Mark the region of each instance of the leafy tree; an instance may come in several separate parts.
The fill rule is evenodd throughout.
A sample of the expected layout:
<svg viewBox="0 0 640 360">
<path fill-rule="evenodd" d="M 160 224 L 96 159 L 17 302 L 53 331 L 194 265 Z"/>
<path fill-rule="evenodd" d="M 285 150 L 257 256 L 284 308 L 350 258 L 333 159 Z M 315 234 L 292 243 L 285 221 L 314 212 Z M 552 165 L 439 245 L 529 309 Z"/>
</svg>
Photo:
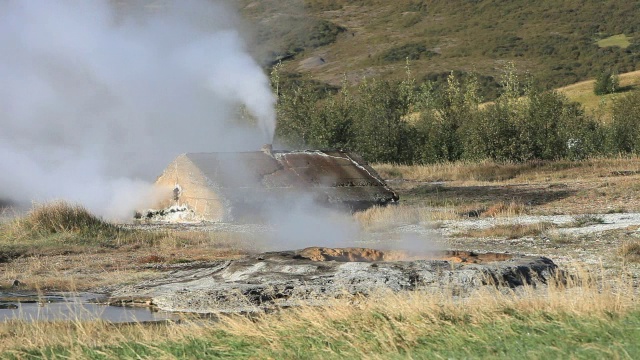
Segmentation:
<svg viewBox="0 0 640 360">
<path fill-rule="evenodd" d="M 618 153 L 640 153 L 640 91 L 635 91 L 627 95 L 614 99 L 612 106 L 613 115 L 611 124 L 609 145 L 612 151 Z"/>
<path fill-rule="evenodd" d="M 619 100 L 614 104 L 614 119 L 610 128 L 606 128 L 591 116 L 587 116 L 578 104 L 569 102 L 565 96 L 553 91 L 544 91 L 533 85 L 530 79 L 521 84 L 514 65 L 509 62 L 505 69 L 501 84 L 503 92 L 495 102 L 480 106 L 477 77 L 467 75 L 462 81 L 453 73 L 449 74 L 446 85 L 436 87 L 436 83 L 427 81 L 417 86 L 407 65 L 407 77 L 402 81 L 365 80 L 357 87 L 350 87 L 345 80 L 337 93 L 326 92 L 304 83 L 283 87 L 278 84 L 277 68 L 271 76 L 277 96 L 278 127 L 276 133 L 278 140 L 292 147 L 341 148 L 357 151 L 370 162 L 429 163 L 467 159 L 476 160 L 519 161 L 568 159 L 579 159 L 605 152 L 606 143 L 614 152 L 639 152 L 640 146 L 640 95 Z M 607 144 L 603 139 L 609 134 Z"/>
<path fill-rule="evenodd" d="M 619 87 L 619 78 L 616 72 L 609 69 L 599 73 L 596 79 L 594 86 L 594 94 L 599 95 L 611 94 L 617 91 Z"/>
<path fill-rule="evenodd" d="M 354 149 L 369 160 L 387 162 L 410 162 L 412 157 L 410 143 L 407 139 L 410 135 L 409 127 L 404 118 L 410 108 L 410 100 L 409 95 L 403 88 L 402 83 L 396 83 L 385 81 L 373 80 L 363 82 L 358 88 L 358 94 L 354 110 L 354 126 L 355 134 Z"/>
</svg>

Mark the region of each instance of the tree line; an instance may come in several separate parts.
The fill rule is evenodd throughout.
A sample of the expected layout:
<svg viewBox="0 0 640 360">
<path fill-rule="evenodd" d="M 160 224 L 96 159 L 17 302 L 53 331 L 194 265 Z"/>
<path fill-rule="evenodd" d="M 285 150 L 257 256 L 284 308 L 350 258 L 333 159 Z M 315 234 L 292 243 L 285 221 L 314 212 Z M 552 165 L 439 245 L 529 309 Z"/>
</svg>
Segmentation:
<svg viewBox="0 0 640 360">
<path fill-rule="evenodd" d="M 634 92 L 616 96 L 613 101 L 611 121 L 603 122 L 598 114 L 586 113 L 580 104 L 569 101 L 565 96 L 555 91 L 545 91 L 535 85 L 530 77 L 521 78 L 512 63 L 505 67 L 501 80 L 501 93 L 495 101 L 485 104 L 479 93 L 479 84 L 476 76 L 461 77 L 451 72 L 445 86 L 436 86 L 430 81 L 416 83 L 407 64 L 407 77 L 401 81 L 366 79 L 356 86 L 350 86 L 345 80 L 339 89 L 326 89 L 300 82 L 281 84 L 277 65 L 272 71 L 272 83 L 277 95 L 277 118 L 276 141 L 293 148 L 331 148 L 346 149 L 357 152 L 368 161 L 413 164 L 466 160 L 491 160 L 507 162 L 519 162 L 537 160 L 580 159 L 593 156 L 640 153 L 640 93 Z"/>
</svg>

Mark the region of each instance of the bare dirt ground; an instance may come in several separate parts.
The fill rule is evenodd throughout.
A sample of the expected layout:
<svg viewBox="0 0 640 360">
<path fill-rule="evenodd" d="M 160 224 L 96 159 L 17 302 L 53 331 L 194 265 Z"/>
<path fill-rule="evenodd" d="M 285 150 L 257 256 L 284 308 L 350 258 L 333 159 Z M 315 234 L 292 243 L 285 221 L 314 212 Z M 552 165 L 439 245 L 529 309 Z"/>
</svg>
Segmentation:
<svg viewBox="0 0 640 360">
<path fill-rule="evenodd" d="M 385 226 L 363 227 L 363 231 L 351 246 L 389 249 L 397 246 L 404 249 L 429 250 L 461 250 L 479 252 L 497 252 L 549 257 L 560 266 L 569 269 L 585 268 L 598 270 L 614 276 L 627 274 L 640 283 L 640 249 L 626 246 L 640 243 L 640 178 L 637 161 L 616 161 L 612 166 L 583 169 L 573 175 L 572 169 L 546 173 L 539 169 L 500 181 L 455 180 L 451 181 L 390 181 L 391 186 L 399 192 L 403 206 L 385 210 L 372 220 Z M 0 287 L 10 290 L 15 279 L 29 289 L 111 291 L 125 285 L 159 276 L 166 270 L 189 263 L 241 257 L 265 250 L 264 242 L 273 229 L 262 224 L 202 223 L 182 224 L 148 223 L 124 227 L 171 234 L 169 242 L 115 247 L 77 248 L 67 246 L 57 251 L 33 251 L 30 255 L 0 261 Z M 413 216 L 396 218 L 401 211 Z M 300 248 L 313 245 L 320 246 L 325 244 L 306 244 Z"/>
</svg>

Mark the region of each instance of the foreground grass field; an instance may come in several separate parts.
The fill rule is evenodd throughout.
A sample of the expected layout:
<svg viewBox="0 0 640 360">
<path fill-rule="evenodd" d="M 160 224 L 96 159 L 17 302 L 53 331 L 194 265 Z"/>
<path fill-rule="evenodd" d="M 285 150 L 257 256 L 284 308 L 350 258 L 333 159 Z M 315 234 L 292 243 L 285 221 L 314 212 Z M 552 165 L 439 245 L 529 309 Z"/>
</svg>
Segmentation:
<svg viewBox="0 0 640 360">
<path fill-rule="evenodd" d="M 445 292 L 438 296 L 419 293 L 381 294 L 368 299 L 337 300 L 327 307 L 300 307 L 255 317 L 227 316 L 214 321 L 185 319 L 181 323 L 116 325 L 101 322 L 39 323 L 9 322 L 0 325 L 0 347 L 4 358 L 201 358 L 483 358 L 636 358 L 640 355 L 640 311 L 637 296 L 623 277 L 615 279 L 599 279 L 585 274 L 566 286 L 552 285 L 545 289 L 526 289 L 517 294 L 483 291 L 466 300 L 456 299 Z"/>
</svg>

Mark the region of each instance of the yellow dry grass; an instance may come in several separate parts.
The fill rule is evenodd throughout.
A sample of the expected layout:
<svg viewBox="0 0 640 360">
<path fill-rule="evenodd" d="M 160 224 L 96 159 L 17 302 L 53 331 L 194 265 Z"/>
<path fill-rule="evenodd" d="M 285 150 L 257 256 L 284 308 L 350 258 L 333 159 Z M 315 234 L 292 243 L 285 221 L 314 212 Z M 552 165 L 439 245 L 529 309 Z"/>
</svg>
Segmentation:
<svg viewBox="0 0 640 360">
<path fill-rule="evenodd" d="M 625 261 L 629 262 L 633 262 L 640 263 L 640 241 L 636 240 L 637 241 L 627 241 L 620 245 L 617 252 Z"/>
<path fill-rule="evenodd" d="M 610 120 L 611 104 L 614 97 L 622 95 L 620 94 L 612 94 L 600 96 L 594 94 L 594 88 L 595 80 L 587 80 L 557 89 L 557 91 L 567 96 L 572 101 L 580 103 L 585 109 L 589 114 L 589 112 L 601 115 L 604 122 Z M 620 83 L 620 87 L 624 89 L 637 89 L 640 84 L 640 71 L 625 73 L 619 75 Z"/>
<path fill-rule="evenodd" d="M 432 220 L 430 211 L 425 208 L 401 205 L 393 206 L 382 207 L 378 206 L 359 212 L 354 213 L 353 217 L 357 220 L 363 229 L 371 231 L 377 231 L 389 229 L 397 226 L 418 224 L 428 222 Z"/>
<path fill-rule="evenodd" d="M 23 289 L 70 291 L 122 284 L 143 280 L 158 274 L 145 268 L 151 256 L 163 259 L 162 264 L 241 257 L 257 245 L 250 236 L 238 233 L 177 231 L 153 231 L 135 230 L 109 223 L 96 217 L 80 206 L 59 202 L 48 204 L 37 205 L 27 214 L 0 225 L 0 289 L 13 283 L 16 279 L 25 284 Z"/>
<path fill-rule="evenodd" d="M 380 163 L 371 165 L 384 179 L 402 179 L 417 182 L 428 182 L 451 181 L 458 182 L 468 185 L 490 182 L 495 183 L 505 183 L 575 179 L 585 180 L 610 176 L 626 171 L 633 172 L 640 172 L 640 156 L 628 156 L 625 157 L 596 158 L 578 161 L 540 161 L 521 163 L 499 163 L 494 161 L 441 163 L 422 165 L 407 165 Z"/>
<path fill-rule="evenodd" d="M 451 293 L 445 290 L 435 295 L 418 292 L 398 293 L 382 293 L 356 302 L 336 301 L 328 307 L 301 307 L 278 315 L 276 319 L 266 316 L 257 321 L 241 317 L 233 317 L 223 321 L 225 328 L 237 335 L 259 334 L 267 338 L 275 338 L 277 334 L 292 328 L 310 326 L 317 327 L 329 333 L 335 331 L 334 324 L 343 321 L 357 321 L 359 313 L 380 313 L 397 320 L 390 326 L 398 328 L 421 328 L 420 331 L 405 330 L 405 334 L 429 333 L 429 327 L 435 328 L 435 324 L 444 319 L 466 318 L 478 323 L 489 321 L 505 316 L 504 309 L 510 309 L 523 315 L 539 311 L 558 312 L 568 312 L 578 314 L 590 314 L 611 311 L 617 313 L 632 309 L 638 305 L 632 294 L 633 290 L 626 279 L 616 279 L 614 283 L 605 283 L 590 273 L 583 272 L 580 277 L 570 280 L 568 284 L 555 283 L 544 289 L 538 290 L 526 286 L 518 295 L 512 292 L 503 293 L 493 288 L 485 288 L 462 300 L 455 300 Z M 372 328 L 370 324 L 352 324 L 352 327 L 371 329 L 373 336 L 379 336 L 381 341 L 386 341 L 385 330 Z M 360 340 L 355 335 L 350 341 L 358 349 Z M 420 321 L 410 321 L 419 317 Z M 438 316 L 444 313 L 449 316 Z"/>
<path fill-rule="evenodd" d="M 383 178 L 392 179 L 398 178 L 407 180 L 432 182 L 447 181 L 499 181 L 511 179 L 528 166 L 527 164 L 501 164 L 491 161 L 484 161 L 480 162 L 462 162 L 440 163 L 424 165 L 373 164 L 376 170 Z"/>
<path fill-rule="evenodd" d="M 373 337 L 384 348 L 391 350 L 398 346 L 397 337 L 391 334 L 403 334 L 403 344 L 416 342 L 415 337 L 439 330 L 439 325 L 450 324 L 452 319 L 464 319 L 467 324 L 481 324 L 508 317 L 515 312 L 525 316 L 542 312 L 553 314 L 564 313 L 604 317 L 637 309 L 638 305 L 630 280 L 622 276 L 615 279 L 604 279 L 593 273 L 582 272 L 564 282 L 552 282 L 549 286 L 535 289 L 526 287 L 517 292 L 501 292 L 489 286 L 464 299 L 457 298 L 444 289 L 438 294 L 416 292 L 378 293 L 368 297 L 351 297 L 334 300 L 325 306 L 301 306 L 273 313 L 250 317 L 237 315 L 222 317 L 216 322 L 197 320 L 191 321 L 187 318 L 180 323 L 158 324 L 137 324 L 117 325 L 99 321 L 52 322 L 29 323 L 21 321 L 11 321 L 0 324 L 0 351 L 20 356 L 22 351 L 52 347 L 62 347 L 70 351 L 72 357 L 86 357 L 82 348 L 127 343 L 156 344 L 160 341 L 185 341 L 190 339 L 207 338 L 220 331 L 277 348 L 282 345 L 283 336 L 299 329 L 311 329 L 326 336 L 347 341 L 355 349 L 365 349 Z M 385 319 L 385 323 L 371 323 L 381 317 Z M 361 329 L 367 329 L 365 337 Z M 229 346 L 221 342 L 220 347 Z"/>
<path fill-rule="evenodd" d="M 491 205 L 485 210 L 481 213 L 481 217 L 510 217 L 522 215 L 527 213 L 527 206 L 521 203 L 514 201 L 509 202 L 501 201 Z"/>
<path fill-rule="evenodd" d="M 537 236 L 550 229 L 555 227 L 554 224 L 546 222 L 538 222 L 540 223 L 528 224 L 520 224 L 498 225 L 483 229 L 477 229 L 469 230 L 463 233 L 460 233 L 453 235 L 456 236 L 478 238 L 498 238 L 517 239 L 530 236 Z"/>
<path fill-rule="evenodd" d="M 628 47 L 632 38 L 627 36 L 624 34 L 616 34 L 618 35 L 613 35 L 603 39 L 597 41 L 598 47 L 619 47 L 624 49 Z"/>
</svg>

